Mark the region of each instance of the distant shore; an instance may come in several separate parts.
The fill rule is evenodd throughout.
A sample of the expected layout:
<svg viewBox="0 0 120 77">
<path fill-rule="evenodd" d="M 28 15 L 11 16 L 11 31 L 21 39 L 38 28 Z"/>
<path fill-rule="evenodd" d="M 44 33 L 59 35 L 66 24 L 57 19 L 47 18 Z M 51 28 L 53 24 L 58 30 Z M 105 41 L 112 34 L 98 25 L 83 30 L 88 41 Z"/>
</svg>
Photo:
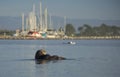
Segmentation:
<svg viewBox="0 0 120 77">
<path fill-rule="evenodd" d="M 60 39 L 65 40 L 111 40 L 109 39 L 114 40 L 120 40 L 120 36 L 83 36 L 77 37 L 73 37 L 61 38 L 63 37 L 59 38 L 61 37 L 57 38 L 44 38 L 30 37 L 22 37 L 21 35 L 21 37 L 7 36 L 0 36 L 0 40 L 62 40 Z"/>
</svg>

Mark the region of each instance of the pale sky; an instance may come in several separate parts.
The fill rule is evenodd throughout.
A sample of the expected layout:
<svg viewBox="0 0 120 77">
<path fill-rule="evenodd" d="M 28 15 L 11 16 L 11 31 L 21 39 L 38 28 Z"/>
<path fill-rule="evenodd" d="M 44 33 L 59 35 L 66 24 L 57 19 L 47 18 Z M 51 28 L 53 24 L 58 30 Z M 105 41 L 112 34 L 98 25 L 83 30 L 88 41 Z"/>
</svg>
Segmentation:
<svg viewBox="0 0 120 77">
<path fill-rule="evenodd" d="M 53 15 L 57 16 L 61 16 L 61 17 L 65 16 L 69 18 L 86 19 L 95 19 L 112 20 L 120 20 L 120 0 L 0 0 L 0 16 L 21 16 L 21 12 L 22 13 L 28 14 L 28 12 L 32 11 L 32 7 L 34 3 L 36 6 L 36 12 L 39 11 L 39 5 L 40 1 L 42 2 L 43 6 L 43 8 L 47 7 L 48 8 L 48 12 Z"/>
</svg>

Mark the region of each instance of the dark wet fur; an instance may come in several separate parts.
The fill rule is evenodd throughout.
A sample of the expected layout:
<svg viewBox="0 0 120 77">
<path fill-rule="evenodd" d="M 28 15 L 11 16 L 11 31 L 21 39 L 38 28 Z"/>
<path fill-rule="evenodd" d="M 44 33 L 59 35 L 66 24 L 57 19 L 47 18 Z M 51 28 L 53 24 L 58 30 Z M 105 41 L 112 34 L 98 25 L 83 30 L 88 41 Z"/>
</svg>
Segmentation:
<svg viewBox="0 0 120 77">
<path fill-rule="evenodd" d="M 38 50 L 35 55 L 35 60 L 65 60 L 66 58 L 55 55 L 52 56 L 48 54 L 44 55 L 40 55 L 40 52 L 42 51 Z"/>
</svg>

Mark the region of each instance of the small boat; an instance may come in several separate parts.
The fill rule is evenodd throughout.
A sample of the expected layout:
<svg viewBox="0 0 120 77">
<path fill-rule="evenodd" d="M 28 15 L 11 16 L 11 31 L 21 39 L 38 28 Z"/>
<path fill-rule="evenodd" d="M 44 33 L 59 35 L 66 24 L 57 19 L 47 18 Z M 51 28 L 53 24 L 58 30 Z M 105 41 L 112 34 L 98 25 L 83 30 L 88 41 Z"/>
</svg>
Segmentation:
<svg viewBox="0 0 120 77">
<path fill-rule="evenodd" d="M 69 42 L 67 43 L 69 44 L 76 44 L 76 42 L 71 41 Z"/>
</svg>

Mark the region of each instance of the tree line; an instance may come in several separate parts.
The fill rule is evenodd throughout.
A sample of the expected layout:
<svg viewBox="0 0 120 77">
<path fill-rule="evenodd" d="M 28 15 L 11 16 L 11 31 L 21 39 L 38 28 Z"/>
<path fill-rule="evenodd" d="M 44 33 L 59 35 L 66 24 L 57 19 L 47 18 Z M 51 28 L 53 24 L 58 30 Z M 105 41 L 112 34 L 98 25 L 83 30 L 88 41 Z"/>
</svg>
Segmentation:
<svg viewBox="0 0 120 77">
<path fill-rule="evenodd" d="M 1 28 L 0 33 L 0 35 L 12 35 L 16 32 L 12 30 L 5 30 L 7 29 L 3 30 Z"/>
<path fill-rule="evenodd" d="M 72 35 L 77 36 L 120 36 L 120 27 L 113 25 L 114 26 L 103 24 L 102 24 L 99 26 L 94 26 L 94 27 L 87 24 L 85 24 L 82 26 L 78 27 L 78 33 L 76 33 L 76 31 L 73 25 L 71 24 L 67 24 L 66 27 L 66 31 L 65 32 L 67 36 L 74 36 Z"/>
</svg>

